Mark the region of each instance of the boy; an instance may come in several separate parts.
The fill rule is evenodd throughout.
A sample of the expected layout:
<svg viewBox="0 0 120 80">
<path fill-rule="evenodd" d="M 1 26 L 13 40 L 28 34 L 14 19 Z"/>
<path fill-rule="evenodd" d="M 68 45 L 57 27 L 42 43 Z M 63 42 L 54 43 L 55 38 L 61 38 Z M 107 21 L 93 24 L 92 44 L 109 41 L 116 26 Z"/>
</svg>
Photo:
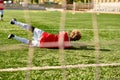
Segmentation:
<svg viewBox="0 0 120 80">
<path fill-rule="evenodd" d="M 44 31 L 40 29 L 34 27 L 28 24 L 27 24 L 20 22 L 18 22 L 15 18 L 11 20 L 10 23 L 10 24 L 14 25 L 18 25 L 18 26 L 30 31 L 31 32 L 33 33 L 33 40 L 29 40 L 24 38 L 19 37 L 13 34 L 9 34 L 8 37 L 8 39 L 12 39 L 12 38 L 17 40 L 23 43 L 37 47 L 44 48 L 59 48 L 61 44 L 64 48 L 70 48 L 71 46 L 70 41 L 76 41 L 80 39 L 81 37 L 81 33 L 77 30 L 73 30 L 70 35 L 69 37 L 68 33 L 63 31 L 58 33 L 59 34 L 52 34 Z"/>
<path fill-rule="evenodd" d="M 3 20 L 4 10 L 3 12 L 4 8 L 4 0 L 0 0 L 0 12 L 1 16 L 0 14 L 0 20 Z"/>
</svg>

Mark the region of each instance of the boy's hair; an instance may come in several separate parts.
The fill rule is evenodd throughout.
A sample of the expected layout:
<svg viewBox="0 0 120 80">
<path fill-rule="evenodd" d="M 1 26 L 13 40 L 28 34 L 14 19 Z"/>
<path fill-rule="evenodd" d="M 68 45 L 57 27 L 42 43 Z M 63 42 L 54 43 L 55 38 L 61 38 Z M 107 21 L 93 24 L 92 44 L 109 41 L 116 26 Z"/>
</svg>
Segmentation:
<svg viewBox="0 0 120 80">
<path fill-rule="evenodd" d="M 73 41 L 80 40 L 81 38 L 81 34 L 79 30 L 75 29 L 71 31 L 73 32 L 70 33 L 70 40 Z"/>
</svg>

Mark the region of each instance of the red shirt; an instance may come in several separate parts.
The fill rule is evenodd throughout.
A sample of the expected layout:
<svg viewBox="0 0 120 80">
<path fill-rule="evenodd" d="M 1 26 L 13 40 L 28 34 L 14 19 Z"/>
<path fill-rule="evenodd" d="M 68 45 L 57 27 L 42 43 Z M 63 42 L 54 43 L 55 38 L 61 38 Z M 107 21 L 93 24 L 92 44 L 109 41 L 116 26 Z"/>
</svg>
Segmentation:
<svg viewBox="0 0 120 80">
<path fill-rule="evenodd" d="M 0 0 L 0 10 L 3 10 L 4 8 L 4 0 Z"/>
<path fill-rule="evenodd" d="M 43 32 L 42 36 L 40 38 L 40 48 L 60 48 L 58 47 L 69 48 L 70 46 L 70 40 L 67 33 L 65 32 L 61 32 L 58 34 L 52 34 L 45 32 Z M 64 36 L 64 37 L 63 38 L 63 36 Z"/>
</svg>

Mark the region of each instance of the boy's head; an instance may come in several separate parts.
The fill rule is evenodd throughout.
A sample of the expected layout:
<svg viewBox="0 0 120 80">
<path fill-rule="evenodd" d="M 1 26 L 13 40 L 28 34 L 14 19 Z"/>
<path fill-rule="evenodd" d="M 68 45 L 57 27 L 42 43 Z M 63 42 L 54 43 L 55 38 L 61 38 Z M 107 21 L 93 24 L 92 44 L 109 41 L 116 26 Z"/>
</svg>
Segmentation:
<svg viewBox="0 0 120 80">
<path fill-rule="evenodd" d="M 81 34 L 79 30 L 75 29 L 70 33 L 70 40 L 72 41 L 76 41 L 80 39 L 81 39 Z"/>
</svg>

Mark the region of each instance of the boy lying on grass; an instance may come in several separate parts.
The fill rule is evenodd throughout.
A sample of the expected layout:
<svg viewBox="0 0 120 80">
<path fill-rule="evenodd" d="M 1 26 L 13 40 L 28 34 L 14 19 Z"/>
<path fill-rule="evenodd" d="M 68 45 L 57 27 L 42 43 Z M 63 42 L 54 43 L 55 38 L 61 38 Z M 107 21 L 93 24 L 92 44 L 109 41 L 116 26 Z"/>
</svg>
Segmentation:
<svg viewBox="0 0 120 80">
<path fill-rule="evenodd" d="M 69 48 L 72 47 L 71 43 L 69 42 L 74 41 L 76 41 L 81 39 L 81 33 L 76 29 L 73 30 L 70 34 L 69 36 L 68 33 L 64 31 L 62 31 L 57 34 L 52 34 L 44 31 L 40 29 L 34 27 L 28 24 L 22 23 L 23 22 L 18 22 L 14 17 L 10 22 L 10 24 L 15 25 L 16 25 L 25 29 L 28 30 L 33 33 L 33 40 L 29 40 L 25 38 L 22 38 L 18 36 L 13 34 L 9 34 L 8 37 L 8 39 L 14 39 L 19 41 L 25 44 L 31 45 L 35 47 L 46 48 L 59 48 L 61 46 L 65 48 Z"/>
</svg>

